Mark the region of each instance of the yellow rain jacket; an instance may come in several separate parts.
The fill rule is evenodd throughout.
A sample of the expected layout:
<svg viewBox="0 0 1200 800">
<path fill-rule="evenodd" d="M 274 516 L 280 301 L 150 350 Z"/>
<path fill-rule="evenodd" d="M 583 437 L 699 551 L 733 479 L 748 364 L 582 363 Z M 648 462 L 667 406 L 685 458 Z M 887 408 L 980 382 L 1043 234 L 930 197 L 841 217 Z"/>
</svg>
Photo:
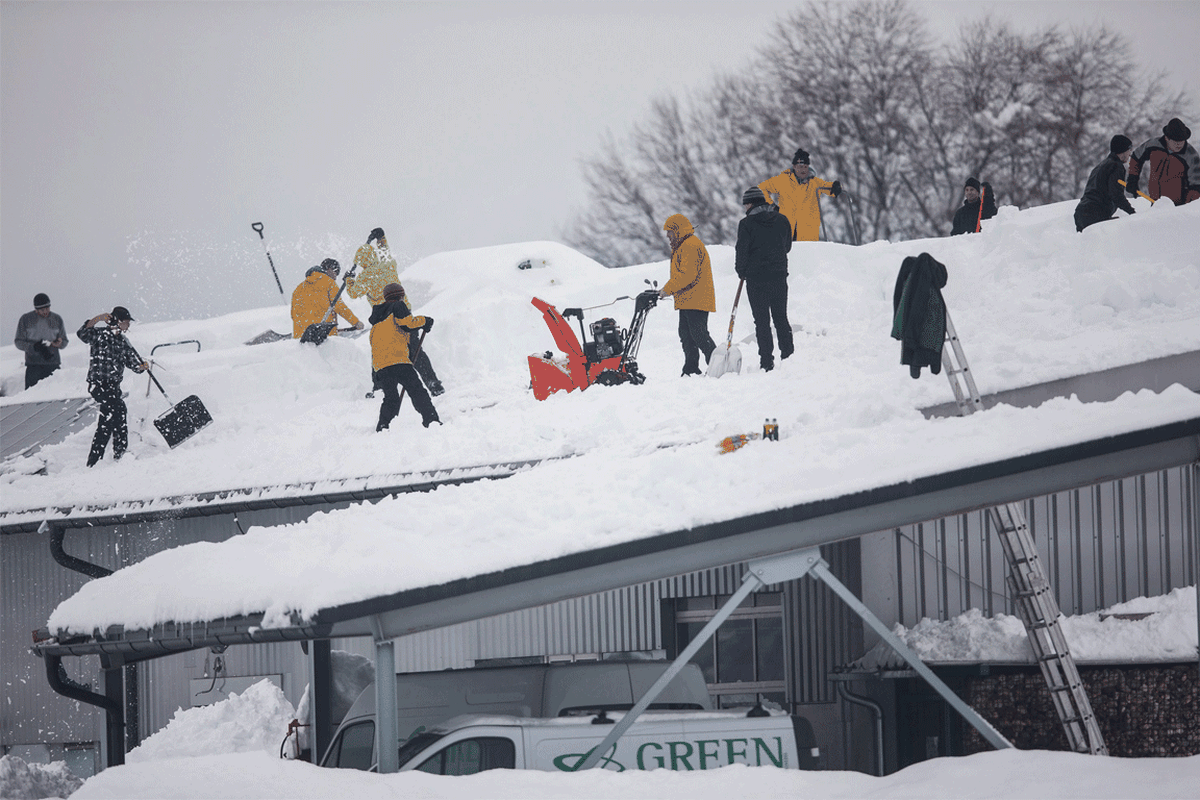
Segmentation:
<svg viewBox="0 0 1200 800">
<path fill-rule="evenodd" d="M 330 306 L 338 291 L 338 284 L 321 270 L 314 270 L 297 286 L 292 295 L 291 310 L 295 338 L 300 338 L 309 325 L 325 321 L 336 321 L 336 316 L 330 314 Z M 360 324 L 359 320 L 344 302 L 338 299 L 335 309 L 336 313 L 356 326 Z M 336 335 L 337 331 L 335 327 L 329 335 Z"/>
<path fill-rule="evenodd" d="M 671 255 L 671 275 L 667 283 L 661 290 L 663 294 L 674 297 L 675 310 L 698 310 L 710 312 L 716 312 L 714 284 L 710 259 L 706 247 L 694 233 L 694 228 L 685 216 L 677 214 L 670 217 L 664 225 L 664 230 L 672 231 L 680 238 Z"/>
<path fill-rule="evenodd" d="M 790 168 L 771 178 L 767 179 L 758 185 L 769 200 L 773 194 L 778 196 L 779 210 L 788 220 L 792 227 L 793 241 L 819 241 L 821 216 L 818 198 L 820 193 L 828 194 L 833 182 L 811 176 L 801 184 Z"/>
<path fill-rule="evenodd" d="M 390 283 L 399 283 L 396 261 L 387 247 L 379 247 L 376 243 L 368 243 L 359 248 L 355 256 L 354 263 L 358 265 L 359 271 L 358 275 L 349 277 L 346 290 L 353 299 L 366 294 L 370 303 L 374 306 L 384 302 L 383 290 Z"/>
<path fill-rule="evenodd" d="M 370 340 L 372 352 L 372 369 L 376 371 L 392 365 L 412 363 L 410 349 L 411 334 L 423 327 L 427 321 L 424 316 L 409 316 L 398 318 L 390 313 L 390 305 L 382 308 L 383 314 L 379 313 L 380 305 L 371 315 L 374 322 L 370 332 Z"/>
</svg>

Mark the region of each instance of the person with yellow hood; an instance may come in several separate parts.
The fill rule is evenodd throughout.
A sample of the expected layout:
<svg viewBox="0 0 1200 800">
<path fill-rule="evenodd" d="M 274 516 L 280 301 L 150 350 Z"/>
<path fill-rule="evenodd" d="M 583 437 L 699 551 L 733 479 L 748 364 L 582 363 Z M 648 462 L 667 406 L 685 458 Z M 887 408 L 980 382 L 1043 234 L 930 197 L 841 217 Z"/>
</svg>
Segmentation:
<svg viewBox="0 0 1200 800">
<path fill-rule="evenodd" d="M 366 243 L 357 250 L 354 261 L 358 268 L 358 275 L 348 276 L 347 290 L 351 298 L 357 298 L 365 294 L 373 307 L 383 302 L 383 290 L 389 284 L 398 282 L 397 263 L 387 244 L 385 233 L 382 228 L 377 227 L 371 231 Z"/>
<path fill-rule="evenodd" d="M 810 174 L 810 156 L 804 149 L 798 149 L 794 154 L 791 168 L 758 184 L 766 197 L 774 198 L 774 203 L 791 224 L 793 241 L 818 241 L 820 236 L 821 215 L 818 196 L 823 193 L 836 198 L 842 191 L 840 181 L 827 181 Z"/>
<path fill-rule="evenodd" d="M 338 314 L 358 330 L 362 330 L 364 325 L 342 300 L 338 299 L 339 289 L 335 279 L 340 272 L 340 265 L 335 259 L 327 258 L 318 266 L 308 270 L 305 280 L 298 285 L 292 294 L 291 307 L 294 333 L 293 337 L 299 339 L 310 325 L 323 322 L 335 322 Z M 337 335 L 336 325 L 328 335 Z"/>
<path fill-rule="evenodd" d="M 713 276 L 709 255 L 703 242 L 695 235 L 693 226 L 685 216 L 676 214 L 668 218 L 664 225 L 671 247 L 671 272 L 669 280 L 659 293 L 660 297 L 674 296 L 675 309 L 679 312 L 678 332 L 685 358 L 682 376 L 702 374 L 698 364 L 701 350 L 708 362 L 716 345 L 708 331 L 708 314 L 716 310 Z"/>
<path fill-rule="evenodd" d="M 420 339 L 415 343 L 410 340 L 410 334 L 421 330 L 428 331 L 433 327 L 433 317 L 413 316 L 404 301 L 404 291 L 398 283 L 390 283 L 383 289 L 383 302 L 374 306 L 370 318 L 372 325 L 370 336 L 372 363 L 377 385 L 383 390 L 383 395 L 376 431 L 386 430 L 398 413 L 401 403 L 399 385 L 412 397 L 412 405 L 421 414 L 423 426 L 427 428 L 434 422 L 441 423 L 435 408 L 412 362 L 415 349 L 419 347 Z"/>
</svg>

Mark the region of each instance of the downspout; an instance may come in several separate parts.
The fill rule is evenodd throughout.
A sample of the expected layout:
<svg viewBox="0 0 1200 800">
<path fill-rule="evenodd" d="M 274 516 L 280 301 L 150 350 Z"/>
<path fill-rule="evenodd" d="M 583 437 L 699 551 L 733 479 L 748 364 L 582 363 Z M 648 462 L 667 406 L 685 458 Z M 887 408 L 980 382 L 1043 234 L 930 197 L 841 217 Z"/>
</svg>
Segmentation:
<svg viewBox="0 0 1200 800">
<path fill-rule="evenodd" d="M 876 777 L 883 777 L 884 773 L 883 732 L 883 711 L 879 704 L 867 697 L 855 694 L 846 689 L 844 681 L 837 681 L 838 694 L 842 699 L 870 710 L 874 721 L 875 743 L 874 751 L 875 773 Z M 846 746 L 846 759 L 849 760 L 849 747 Z M 847 741 L 849 738 L 849 725 L 846 730 Z"/>
<path fill-rule="evenodd" d="M 65 528 L 43 521 L 38 529 L 39 533 L 50 533 L 49 542 L 52 556 L 56 562 L 70 570 L 78 572 L 92 578 L 99 578 L 112 574 L 112 570 L 70 555 L 66 553 L 63 545 L 65 534 Z"/>
<path fill-rule="evenodd" d="M 121 703 L 106 695 L 98 694 L 71 679 L 62 664 L 62 656 L 45 655 L 47 678 L 52 689 L 63 696 L 101 708 L 106 712 L 107 767 L 123 764 L 126 750 L 124 709 Z M 67 554 L 64 548 L 65 528 L 43 521 L 38 529 L 38 533 L 49 533 L 49 543 L 52 556 L 57 563 L 66 568 L 92 578 L 100 578 L 112 574 L 112 570 Z"/>
<path fill-rule="evenodd" d="M 63 696 L 101 708 L 106 711 L 108 752 L 107 767 L 122 765 L 125 761 L 123 709 L 121 703 L 107 696 L 93 692 L 85 686 L 76 682 L 67 675 L 61 656 L 46 654 L 45 659 L 47 679 L 52 689 Z"/>
</svg>

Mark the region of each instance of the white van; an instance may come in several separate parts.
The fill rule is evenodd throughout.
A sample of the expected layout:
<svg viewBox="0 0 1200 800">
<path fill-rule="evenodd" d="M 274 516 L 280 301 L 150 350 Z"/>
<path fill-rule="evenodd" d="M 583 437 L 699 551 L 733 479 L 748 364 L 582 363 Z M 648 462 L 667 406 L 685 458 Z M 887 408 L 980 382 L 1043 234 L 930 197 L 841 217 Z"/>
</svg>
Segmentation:
<svg viewBox="0 0 1200 800">
<path fill-rule="evenodd" d="M 396 674 L 399 744 L 433 726 L 460 715 L 502 715 L 518 717 L 560 717 L 630 709 L 671 665 L 668 661 L 605 661 L 528 665 Z M 373 683 L 360 694 L 340 724 L 320 762 L 322 766 L 368 770 L 378 761 L 374 748 L 376 699 Z M 702 673 L 696 665 L 688 664 L 668 685 L 650 708 L 654 710 L 705 710 L 713 708 Z"/>
<path fill-rule="evenodd" d="M 614 771 L 667 769 L 676 771 L 709 770 L 733 764 L 812 770 L 820 761 L 808 721 L 781 713 L 766 715 L 760 708 L 754 711 L 647 712 L 639 717 L 599 762 L 600 767 Z M 533 769 L 547 771 L 575 771 L 593 748 L 600 744 L 622 713 L 592 717 L 522 718 L 507 716 L 461 716 L 448 721 L 410 739 L 400 750 L 400 771 L 421 771 L 441 775 L 468 775 L 492 769 Z"/>
</svg>

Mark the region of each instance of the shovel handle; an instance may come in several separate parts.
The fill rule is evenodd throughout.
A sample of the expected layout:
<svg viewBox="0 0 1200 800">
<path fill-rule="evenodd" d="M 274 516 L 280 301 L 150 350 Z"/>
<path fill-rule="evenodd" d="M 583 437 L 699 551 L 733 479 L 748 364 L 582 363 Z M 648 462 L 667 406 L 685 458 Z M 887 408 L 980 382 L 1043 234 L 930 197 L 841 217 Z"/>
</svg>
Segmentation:
<svg viewBox="0 0 1200 800">
<path fill-rule="evenodd" d="M 263 232 L 263 223 L 259 222 L 256 222 L 251 224 L 252 229 L 260 235 L 260 239 L 265 239 Z"/>
<path fill-rule="evenodd" d="M 731 319 L 728 332 L 727 350 L 731 349 L 736 317 L 736 312 L 740 301 L 740 297 L 745 282 L 744 278 L 739 281 L 738 288 L 735 295 L 735 299 L 731 315 Z"/>
</svg>

